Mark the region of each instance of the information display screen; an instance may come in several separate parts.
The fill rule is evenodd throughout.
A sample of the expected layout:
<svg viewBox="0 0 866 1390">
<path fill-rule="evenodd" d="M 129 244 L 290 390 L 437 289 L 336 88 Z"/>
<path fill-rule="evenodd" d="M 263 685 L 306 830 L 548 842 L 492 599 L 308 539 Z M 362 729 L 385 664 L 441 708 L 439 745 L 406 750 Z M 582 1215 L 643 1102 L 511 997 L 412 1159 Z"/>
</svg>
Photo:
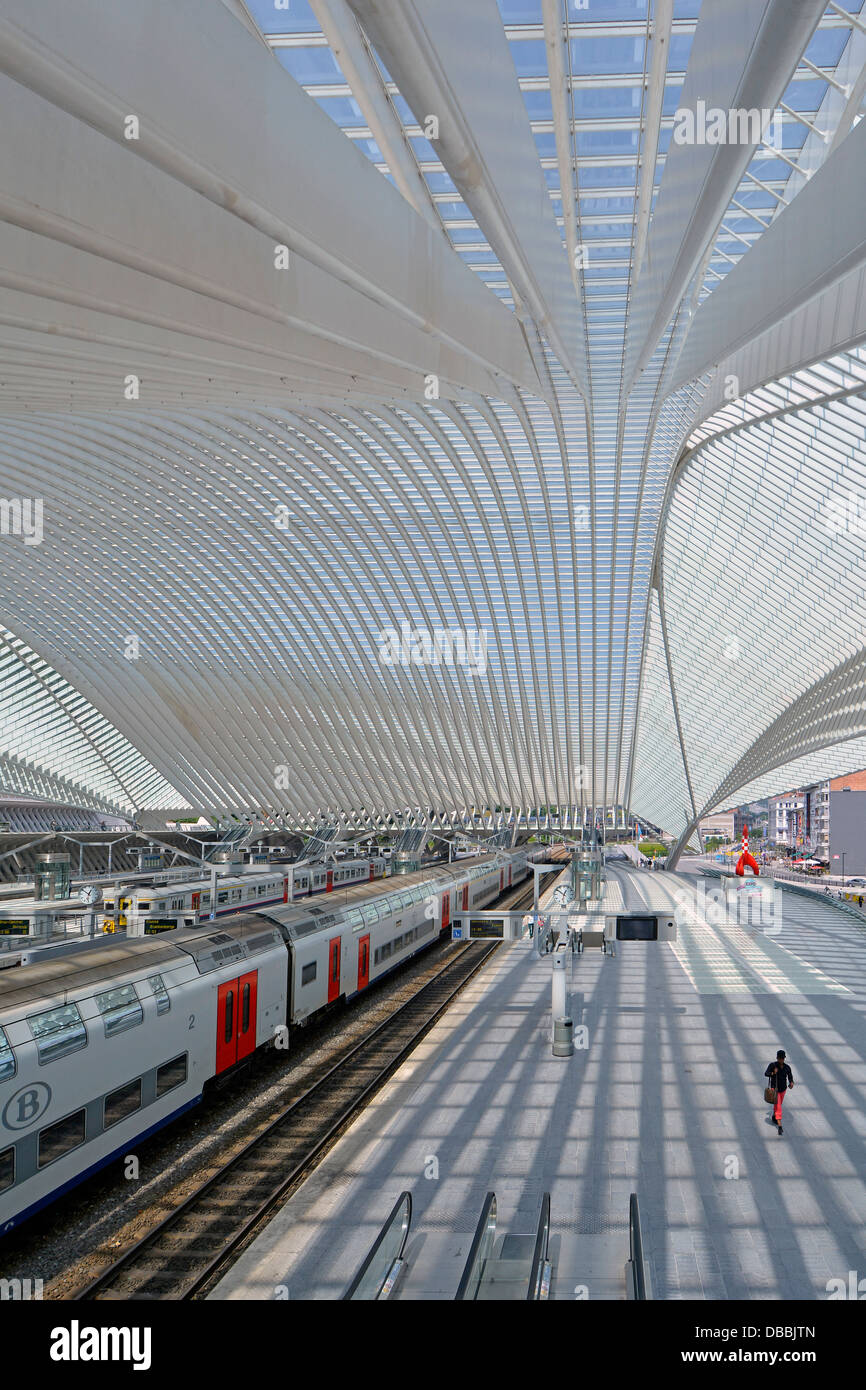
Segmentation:
<svg viewBox="0 0 866 1390">
<path fill-rule="evenodd" d="M 29 921 L 26 919 L 6 919 L 0 922 L 0 935 L 4 936 L 24 934 L 29 934 Z"/>
<path fill-rule="evenodd" d="M 656 917 L 642 916 L 617 917 L 617 940 L 658 940 L 658 923 Z"/>
<path fill-rule="evenodd" d="M 504 919 L 489 919 L 479 918 L 470 920 L 470 938 L 504 938 Z"/>
<path fill-rule="evenodd" d="M 157 934 L 164 931 L 173 930 L 178 927 L 178 921 L 171 919 L 145 919 L 144 933 L 148 935 Z"/>
</svg>

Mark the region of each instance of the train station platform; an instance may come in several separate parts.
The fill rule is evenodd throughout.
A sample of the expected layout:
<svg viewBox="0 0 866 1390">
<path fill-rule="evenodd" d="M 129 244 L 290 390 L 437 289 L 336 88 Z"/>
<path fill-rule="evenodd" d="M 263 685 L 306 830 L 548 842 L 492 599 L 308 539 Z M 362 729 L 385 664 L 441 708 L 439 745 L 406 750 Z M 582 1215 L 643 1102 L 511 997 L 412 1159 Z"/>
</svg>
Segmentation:
<svg viewBox="0 0 866 1390">
<path fill-rule="evenodd" d="M 654 1299 L 827 1299 L 834 1281 L 866 1269 L 866 1185 L 862 1163 L 866 1124 L 866 939 L 863 928 L 835 907 L 782 892 L 771 930 L 709 915 L 700 891 L 715 881 L 684 872 L 659 875 L 608 866 L 609 885 L 627 904 L 677 908 L 677 941 L 619 941 L 614 958 L 596 950 L 568 956 L 566 970 L 577 1045 L 571 1058 L 551 1055 L 551 956 L 539 957 L 530 940 L 502 946 L 212 1293 L 212 1299 L 339 1299 L 402 1191 L 412 1192 L 414 1213 L 403 1271 L 392 1298 L 453 1299 L 487 1192 L 495 1191 L 503 1229 L 533 1231 L 544 1194 L 550 1192 L 551 1298 L 624 1298 L 630 1192 L 639 1194 L 645 1258 Z M 763 1098 L 764 1068 L 784 1046 L 797 1083 L 785 1101 L 784 1135 L 778 1136 Z M 593 1236 L 604 1257 L 594 1270 L 557 1260 L 581 1236 Z"/>
</svg>

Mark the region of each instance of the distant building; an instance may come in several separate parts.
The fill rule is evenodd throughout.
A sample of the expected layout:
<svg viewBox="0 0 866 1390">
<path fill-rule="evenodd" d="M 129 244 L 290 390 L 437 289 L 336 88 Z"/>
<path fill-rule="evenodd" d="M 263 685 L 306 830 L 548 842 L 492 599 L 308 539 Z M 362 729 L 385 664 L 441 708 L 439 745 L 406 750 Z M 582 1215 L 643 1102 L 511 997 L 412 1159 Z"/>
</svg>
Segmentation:
<svg viewBox="0 0 866 1390">
<path fill-rule="evenodd" d="M 754 802 L 734 808 L 734 830 L 735 838 L 739 839 L 742 835 L 744 829 L 748 829 L 750 837 L 754 839 L 763 838 L 767 832 L 768 812 L 768 802 Z"/>
<path fill-rule="evenodd" d="M 702 838 L 717 837 L 721 839 L 735 839 L 735 812 L 731 810 L 711 814 L 703 818 L 700 824 L 700 831 Z"/>
<path fill-rule="evenodd" d="M 866 873 L 866 770 L 860 770 L 805 787 L 803 791 L 804 845 L 813 856 L 829 862 L 832 873 L 849 875 Z"/>
<path fill-rule="evenodd" d="M 771 843 L 781 847 L 792 848 L 803 845 L 804 831 L 804 813 L 805 805 L 803 790 L 794 790 L 769 799 L 769 811 L 768 834 Z"/>
</svg>

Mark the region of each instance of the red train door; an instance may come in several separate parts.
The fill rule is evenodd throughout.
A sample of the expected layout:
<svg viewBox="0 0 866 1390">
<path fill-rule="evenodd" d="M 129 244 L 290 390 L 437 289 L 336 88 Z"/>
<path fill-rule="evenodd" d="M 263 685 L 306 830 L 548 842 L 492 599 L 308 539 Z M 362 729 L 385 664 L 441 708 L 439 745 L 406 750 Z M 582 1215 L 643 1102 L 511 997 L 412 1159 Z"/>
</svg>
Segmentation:
<svg viewBox="0 0 866 1390">
<path fill-rule="evenodd" d="M 375 876 L 374 867 L 372 859 L 369 864 L 369 881 L 373 881 Z"/>
<path fill-rule="evenodd" d="M 341 959 L 341 937 L 336 937 L 329 942 L 328 987 L 327 1000 L 332 1002 L 339 997 L 340 991 Z"/>
<path fill-rule="evenodd" d="M 286 875 L 283 880 L 283 902 L 289 902 L 289 879 Z"/>
<path fill-rule="evenodd" d="M 509 862 L 508 873 L 508 887 L 512 886 L 512 879 L 513 865 Z"/>
<path fill-rule="evenodd" d="M 333 880 L 334 872 L 332 868 L 327 869 L 326 886 L 326 891 L 329 892 L 333 891 L 334 884 Z"/>
<path fill-rule="evenodd" d="M 218 987 L 216 1051 L 216 1073 L 220 1073 L 254 1052 L 256 1044 L 257 994 L 257 971 L 252 971 L 234 980 L 226 982 Z"/>
<path fill-rule="evenodd" d="M 450 924 L 450 893 L 444 895 L 442 900 L 441 921 L 440 930 L 444 932 Z"/>
<path fill-rule="evenodd" d="M 358 938 L 358 990 L 365 988 L 369 982 L 370 956 L 370 934 Z"/>
<path fill-rule="evenodd" d="M 216 1073 L 220 1073 L 235 1064 L 237 1057 L 238 980 L 232 980 L 219 986 L 218 992 L 216 1045 Z"/>
<path fill-rule="evenodd" d="M 462 895 L 462 910 L 467 912 L 469 905 L 469 886 L 468 883 L 463 886 Z"/>
<path fill-rule="evenodd" d="M 504 869 L 500 871 L 500 892 L 504 891 Z"/>
<path fill-rule="evenodd" d="M 200 892 L 193 892 L 191 896 L 191 903 L 192 911 L 197 914 L 200 910 L 201 894 Z"/>
<path fill-rule="evenodd" d="M 257 971 L 253 971 L 239 977 L 238 984 L 237 1057 L 239 1061 L 254 1052 L 256 1045 L 257 989 Z"/>
</svg>

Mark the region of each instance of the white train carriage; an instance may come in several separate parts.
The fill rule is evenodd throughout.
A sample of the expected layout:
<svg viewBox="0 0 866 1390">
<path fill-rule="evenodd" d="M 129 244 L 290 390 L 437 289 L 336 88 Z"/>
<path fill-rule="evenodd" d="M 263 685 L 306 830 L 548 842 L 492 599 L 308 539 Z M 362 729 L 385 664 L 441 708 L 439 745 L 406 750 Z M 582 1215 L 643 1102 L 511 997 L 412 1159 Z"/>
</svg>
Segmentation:
<svg viewBox="0 0 866 1390">
<path fill-rule="evenodd" d="M 326 893 L 384 877 L 387 863 L 380 855 L 369 858 L 281 866 L 277 870 L 254 867 L 242 875 L 220 875 L 217 880 L 214 918 L 222 918 L 277 903 L 289 902 L 318 893 Z M 151 884 L 138 886 L 117 900 L 109 895 L 103 903 L 102 930 L 109 934 L 116 927 L 133 935 L 155 935 L 178 927 L 210 923 L 212 882 L 210 877 L 171 884 Z"/>
<path fill-rule="evenodd" d="M 486 905 L 511 883 L 525 877 L 531 853 L 503 851 L 472 862 L 463 861 L 403 877 L 349 887 L 338 902 L 270 905 L 205 931 L 180 929 L 165 936 L 115 940 L 0 973 L 0 1233 L 11 1228 L 95 1171 L 132 1150 L 134 1145 L 200 1101 L 205 1085 L 286 1033 L 286 1023 L 303 1024 L 319 1011 L 357 993 L 436 939 L 461 907 Z"/>
<path fill-rule="evenodd" d="M 291 952 L 291 1024 L 302 1025 L 326 1006 L 353 996 L 436 939 L 449 926 L 454 913 L 470 906 L 483 907 L 511 884 L 519 882 L 528 873 L 526 853 L 505 851 L 470 863 L 445 865 L 353 890 L 342 905 L 294 904 L 262 910 L 267 918 L 281 925 Z"/>
<path fill-rule="evenodd" d="M 13 1226 L 200 1101 L 205 1083 L 269 1042 L 286 1019 L 288 955 L 280 933 L 258 916 L 206 934 L 182 931 L 169 938 L 112 943 L 94 951 L 62 956 L 0 975 L 0 1234 Z"/>
</svg>

